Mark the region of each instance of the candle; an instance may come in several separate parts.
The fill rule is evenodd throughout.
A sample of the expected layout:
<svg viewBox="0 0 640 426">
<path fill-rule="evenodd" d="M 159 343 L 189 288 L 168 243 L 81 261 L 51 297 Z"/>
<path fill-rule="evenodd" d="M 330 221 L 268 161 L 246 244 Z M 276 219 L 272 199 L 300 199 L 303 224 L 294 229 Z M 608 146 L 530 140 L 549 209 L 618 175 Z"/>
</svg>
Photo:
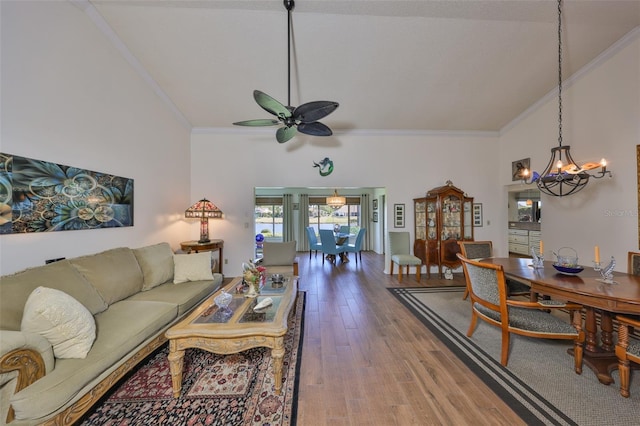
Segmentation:
<svg viewBox="0 0 640 426">
<path fill-rule="evenodd" d="M 545 254 L 544 253 L 544 245 L 542 240 L 540 240 L 539 247 L 540 256 L 541 255 Z"/>
<path fill-rule="evenodd" d="M 600 261 L 600 253 L 599 246 L 596 245 L 594 251 L 595 249 L 595 257 L 594 261 L 597 263 L 601 262 Z"/>
</svg>

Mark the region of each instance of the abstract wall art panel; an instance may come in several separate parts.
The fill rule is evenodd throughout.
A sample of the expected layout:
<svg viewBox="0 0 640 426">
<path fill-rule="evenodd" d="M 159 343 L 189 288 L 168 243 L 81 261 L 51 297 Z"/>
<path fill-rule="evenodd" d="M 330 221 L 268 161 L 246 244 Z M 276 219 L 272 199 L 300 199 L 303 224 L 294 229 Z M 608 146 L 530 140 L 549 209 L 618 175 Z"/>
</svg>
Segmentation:
<svg viewBox="0 0 640 426">
<path fill-rule="evenodd" d="M 0 234 L 27 233 L 107 228 L 133 226 L 133 197 L 134 183 L 132 179 L 107 174 L 4 153 L 0 153 Z"/>
</svg>

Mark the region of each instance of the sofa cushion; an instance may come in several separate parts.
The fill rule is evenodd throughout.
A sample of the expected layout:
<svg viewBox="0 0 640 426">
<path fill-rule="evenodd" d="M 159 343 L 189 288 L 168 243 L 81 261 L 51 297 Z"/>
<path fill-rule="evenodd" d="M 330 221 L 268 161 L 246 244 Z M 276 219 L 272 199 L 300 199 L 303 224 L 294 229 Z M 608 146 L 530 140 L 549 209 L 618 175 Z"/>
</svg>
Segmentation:
<svg viewBox="0 0 640 426">
<path fill-rule="evenodd" d="M 92 348 L 85 359 L 60 359 L 56 361 L 55 369 L 44 377 L 12 396 L 10 401 L 15 411 L 17 419 L 40 418 L 48 415 L 60 408 L 73 402 L 74 398 L 79 398 L 78 392 L 87 386 L 86 391 L 90 389 L 124 362 L 131 353 L 135 349 L 172 323 L 177 314 L 177 306 L 172 303 L 150 302 L 124 300 L 111 305 L 108 310 L 95 316 L 98 333 Z"/>
<path fill-rule="evenodd" d="M 132 249 L 126 248 L 116 248 L 91 255 L 70 259 L 71 264 L 95 287 L 104 300 L 108 305 L 124 299 L 142 290 L 143 281 L 143 275 Z"/>
<path fill-rule="evenodd" d="M 201 253 L 183 254 L 178 254 L 174 255 L 174 276 L 173 283 L 176 284 L 191 281 L 213 280 L 213 276 L 211 268 L 211 252 L 199 252 Z"/>
<path fill-rule="evenodd" d="M 20 331 L 24 306 L 29 296 L 34 289 L 40 286 L 58 289 L 69 295 L 81 303 L 94 315 L 107 309 L 107 305 L 98 292 L 66 259 L 55 263 L 32 268 L 10 275 L 3 276 L 0 280 L 0 329 Z"/>
<path fill-rule="evenodd" d="M 55 358 L 85 358 L 91 348 L 96 336 L 96 328 L 94 319 L 90 312 L 79 302 L 67 294 L 59 290 L 43 287 L 38 287 L 31 293 L 25 305 L 21 328 L 23 332 L 40 334 L 52 344 Z"/>
<path fill-rule="evenodd" d="M 265 242 L 263 246 L 263 258 L 262 265 L 267 266 L 277 266 L 292 265 L 296 255 L 296 241 L 291 241 L 287 242 Z"/>
<path fill-rule="evenodd" d="M 174 267 L 173 252 L 168 243 L 164 242 L 155 245 L 139 248 L 133 250 L 135 256 L 143 273 L 143 282 L 142 291 L 146 291 L 156 286 L 164 283 L 173 279 L 174 271 Z"/>
<path fill-rule="evenodd" d="M 158 286 L 148 291 L 137 293 L 126 300 L 132 301 L 153 301 L 173 303 L 178 304 L 178 315 L 182 315 L 194 307 L 207 296 L 211 294 L 220 287 L 223 280 L 222 274 L 214 273 L 213 280 L 197 281 L 193 281 L 181 283 L 179 291 L 174 284 L 170 282 Z"/>
</svg>

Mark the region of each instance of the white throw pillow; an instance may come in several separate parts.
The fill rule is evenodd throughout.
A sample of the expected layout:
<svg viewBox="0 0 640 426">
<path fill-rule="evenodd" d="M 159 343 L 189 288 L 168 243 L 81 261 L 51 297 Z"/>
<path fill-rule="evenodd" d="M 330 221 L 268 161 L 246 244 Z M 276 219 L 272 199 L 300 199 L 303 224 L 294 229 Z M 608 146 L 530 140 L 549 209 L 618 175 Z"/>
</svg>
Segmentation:
<svg viewBox="0 0 640 426">
<path fill-rule="evenodd" d="M 213 277 L 211 263 L 211 252 L 199 252 L 201 253 L 183 254 L 174 254 L 174 284 L 177 284 L 189 281 L 213 280 Z"/>
<path fill-rule="evenodd" d="M 87 308 L 68 294 L 59 290 L 45 287 L 36 287 L 29 296 L 25 304 L 21 326 L 21 331 L 40 334 L 52 344 L 55 358 L 85 358 L 91 348 L 96 337 L 96 328 L 94 318 Z"/>
</svg>

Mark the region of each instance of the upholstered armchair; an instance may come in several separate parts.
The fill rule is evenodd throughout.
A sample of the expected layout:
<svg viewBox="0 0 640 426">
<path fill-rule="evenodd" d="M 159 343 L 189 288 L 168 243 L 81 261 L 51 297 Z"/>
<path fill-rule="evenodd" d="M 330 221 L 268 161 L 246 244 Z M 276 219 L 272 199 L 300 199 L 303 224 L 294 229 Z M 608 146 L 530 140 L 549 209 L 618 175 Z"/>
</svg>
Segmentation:
<svg viewBox="0 0 640 426">
<path fill-rule="evenodd" d="M 508 299 L 507 288 L 503 267 L 499 265 L 483 263 L 468 259 L 458 253 L 457 256 L 462 262 L 471 300 L 472 316 L 467 336 L 471 337 L 475 330 L 478 318 L 501 329 L 502 334 L 501 353 L 501 365 L 507 366 L 510 347 L 510 337 L 512 333 L 530 337 L 552 339 L 565 339 L 574 341 L 574 369 L 577 374 L 581 374 L 582 369 L 583 346 L 586 335 L 582 329 L 581 305 L 551 301 L 532 302 Z M 564 309 L 570 312 L 571 324 L 548 312 L 554 309 Z"/>
<path fill-rule="evenodd" d="M 630 334 L 634 327 L 640 329 L 640 320 L 626 316 L 619 315 L 616 317 L 619 322 L 618 335 L 618 340 L 615 347 L 615 352 L 619 362 L 620 386 L 620 394 L 628 398 L 630 395 L 629 389 L 630 379 L 630 362 L 640 363 L 640 344 L 635 340 L 629 340 Z"/>
<path fill-rule="evenodd" d="M 394 268 L 394 264 L 398 264 L 398 281 L 402 283 L 403 267 L 406 268 L 406 274 L 408 275 L 410 266 L 416 266 L 416 277 L 417 281 L 420 281 L 422 261 L 419 257 L 415 256 L 410 253 L 410 241 L 409 232 L 389 232 L 389 250 L 391 258 L 390 270 L 390 274 L 393 275 Z"/>
<path fill-rule="evenodd" d="M 264 242 L 263 247 L 263 258 L 257 263 L 262 266 L 266 267 L 269 273 L 274 273 L 293 274 L 294 276 L 298 276 L 298 260 L 296 256 L 296 241 L 290 241 L 286 242 Z"/>
<path fill-rule="evenodd" d="M 306 227 L 307 234 L 309 245 L 309 259 L 311 259 L 311 255 L 313 250 L 315 250 L 315 254 L 317 257 L 317 254 L 318 250 L 322 250 L 322 245 L 318 240 L 316 235 L 315 230 L 313 227 L 309 226 L 310 227 Z"/>
<path fill-rule="evenodd" d="M 364 236 L 366 232 L 366 228 L 361 228 L 358 233 L 354 244 L 348 244 L 343 246 L 347 254 L 348 253 L 355 253 L 356 266 L 358 262 L 358 257 L 360 257 L 360 262 L 361 260 L 362 244 Z"/>
<path fill-rule="evenodd" d="M 480 259 L 493 257 L 492 241 L 458 241 L 461 251 L 462 256 L 468 259 L 476 260 Z M 522 282 L 512 279 L 506 278 L 507 287 L 509 296 L 524 295 L 530 295 L 530 287 Z M 469 289 L 465 289 L 463 296 L 463 300 L 467 298 L 469 293 Z"/>
</svg>

